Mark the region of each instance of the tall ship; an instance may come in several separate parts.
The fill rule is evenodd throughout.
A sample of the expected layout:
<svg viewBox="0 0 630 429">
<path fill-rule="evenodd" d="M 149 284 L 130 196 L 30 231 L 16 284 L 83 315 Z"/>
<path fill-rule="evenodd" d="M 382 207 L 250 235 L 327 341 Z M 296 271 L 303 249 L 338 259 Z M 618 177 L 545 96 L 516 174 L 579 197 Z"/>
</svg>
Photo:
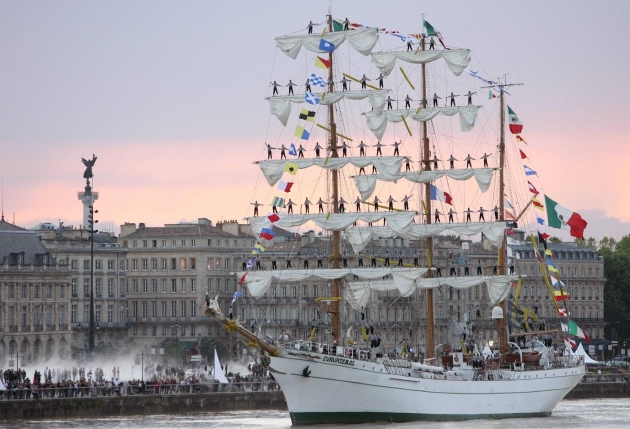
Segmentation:
<svg viewBox="0 0 630 429">
<path fill-rule="evenodd" d="M 512 213 L 505 205 L 507 170 L 506 129 L 519 132 L 520 120 L 504 103 L 511 84 L 486 80 L 468 68 L 471 57 L 470 50 L 446 46 L 440 33 L 424 20 L 422 30 L 413 34 L 367 26 L 328 15 L 321 23 L 310 22 L 306 29 L 276 39 L 278 51 L 295 61 L 297 73 L 286 83 L 272 77 L 268 98 L 272 120 L 280 129 L 278 140 L 266 143 L 266 159 L 255 161 L 270 188 L 254 201 L 254 216 L 248 218 L 250 231 L 257 239 L 251 260 L 235 275 L 240 286 L 253 298 L 263 297 L 274 285 L 299 284 L 314 278 L 325 282 L 327 296 L 318 298 L 323 310 L 313 315 L 312 334 L 299 340 L 286 335 L 269 341 L 254 322 L 250 326 L 232 315 L 232 308 L 222 310 L 217 299 L 206 296 L 206 314 L 218 320 L 230 333 L 241 336 L 262 355 L 262 360 L 282 388 L 293 425 L 382 421 L 453 420 L 547 416 L 586 373 L 583 358 L 552 346 L 551 338 L 562 338 L 561 327 L 544 326 L 532 310 L 529 316 L 517 307 L 521 277 L 508 260 L 508 235 L 513 233 L 522 214 Z M 436 344 L 434 292 L 460 295 L 474 288 L 488 301 L 498 342 L 482 338 L 488 330 L 475 329 L 474 314 L 468 321 L 458 344 Z M 446 122 L 458 118 L 461 132 L 474 130 L 480 107 L 472 102 L 477 90 L 454 95 L 465 86 L 450 79 L 483 80 L 483 90 L 495 103 L 497 138 L 486 152 L 459 161 L 438 146 L 466 146 L 439 138 Z M 482 236 L 498 253 L 496 266 L 441 267 L 434 258 L 434 237 L 446 234 L 456 237 Z M 273 260 L 272 270 L 262 269 L 257 258 L 273 249 L 276 232 L 307 227 L 318 229 L 324 247 L 295 267 Z M 376 298 L 391 292 L 403 299 L 423 294 L 424 333 L 409 332 L 407 338 L 387 339 L 385 322 L 378 315 L 389 303 Z M 550 298 L 561 315 L 564 296 L 559 276 L 544 275 Z M 397 238 L 411 244 L 401 251 L 373 244 Z M 546 273 L 545 254 L 540 252 L 541 269 Z M 420 334 L 423 339 L 422 353 L 415 345 Z M 471 210 L 473 204 L 495 208 Z M 532 234 L 536 253 L 540 243 Z"/>
</svg>

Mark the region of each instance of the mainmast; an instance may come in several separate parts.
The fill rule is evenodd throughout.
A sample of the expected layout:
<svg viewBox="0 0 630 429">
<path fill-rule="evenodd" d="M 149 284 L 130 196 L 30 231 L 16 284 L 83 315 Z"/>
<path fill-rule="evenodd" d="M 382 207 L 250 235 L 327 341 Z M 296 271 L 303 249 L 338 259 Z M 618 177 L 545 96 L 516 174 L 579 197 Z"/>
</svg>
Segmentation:
<svg viewBox="0 0 630 429">
<path fill-rule="evenodd" d="M 337 298 L 330 302 L 330 307 L 326 312 L 332 314 L 333 328 L 333 339 L 339 342 L 340 328 L 340 317 L 339 312 L 341 291 L 339 279 L 334 279 L 332 287 L 332 297 Z M 337 150 L 337 138 L 333 104 L 328 105 L 330 137 L 330 145 L 331 157 L 338 157 Z M 332 235 L 333 249 L 332 247 L 333 257 L 333 268 L 338 269 L 340 266 L 340 231 L 333 231 Z M 339 198 L 338 181 L 338 174 L 337 170 L 332 170 L 332 182 L 333 194 L 332 196 L 333 212 L 338 214 L 338 202 Z M 329 52 L 329 59 L 330 65 L 328 79 L 328 93 L 334 92 L 333 69 L 333 53 Z M 327 15 L 329 32 L 333 32 L 332 14 Z"/>
<path fill-rule="evenodd" d="M 427 335 L 426 358 L 432 358 L 434 350 L 434 314 L 433 289 L 427 289 L 426 294 L 427 318 L 426 325 Z M 426 121 L 422 122 L 423 134 L 423 160 L 422 165 L 425 170 L 431 170 L 429 141 Z M 431 195 L 430 188 L 431 184 L 427 183 L 425 187 L 424 204 L 424 208 L 427 224 L 431 224 Z M 430 268 L 433 264 L 432 256 L 433 250 L 433 238 L 429 235 L 426 240 L 426 250 L 427 266 Z M 426 66 L 423 62 L 421 66 L 422 76 L 422 98 L 421 103 L 424 108 L 427 99 L 426 86 Z M 424 36 L 421 41 L 422 51 L 426 49 Z M 428 270 L 426 277 L 431 278 L 433 274 L 432 270 Z M 424 15 L 423 17 L 423 28 L 424 26 Z"/>
</svg>

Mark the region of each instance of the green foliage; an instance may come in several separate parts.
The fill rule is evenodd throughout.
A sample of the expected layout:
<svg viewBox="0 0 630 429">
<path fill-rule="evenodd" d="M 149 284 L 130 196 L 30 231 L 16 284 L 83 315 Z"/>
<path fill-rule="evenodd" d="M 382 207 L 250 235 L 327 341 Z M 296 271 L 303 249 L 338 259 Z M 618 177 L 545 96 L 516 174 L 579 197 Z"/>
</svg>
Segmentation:
<svg viewBox="0 0 630 429">
<path fill-rule="evenodd" d="M 202 356 L 206 356 L 209 362 L 213 362 L 214 356 L 214 349 L 216 348 L 219 358 L 223 363 L 226 359 L 230 359 L 230 354 L 228 349 L 226 345 L 220 342 L 213 338 L 202 338 L 199 345 L 199 350 Z"/>
<path fill-rule="evenodd" d="M 613 239 L 606 237 L 599 242 L 599 254 L 604 256 L 604 274 L 606 281 L 604 292 L 604 309 L 605 319 L 608 324 L 605 330 L 606 338 L 612 338 L 617 339 L 621 342 L 625 341 L 630 345 L 630 236 L 625 236 L 618 243 Z"/>
<path fill-rule="evenodd" d="M 548 242 L 553 243 L 562 243 L 562 239 L 558 237 L 552 236 L 550 238 L 549 236 Z"/>
</svg>

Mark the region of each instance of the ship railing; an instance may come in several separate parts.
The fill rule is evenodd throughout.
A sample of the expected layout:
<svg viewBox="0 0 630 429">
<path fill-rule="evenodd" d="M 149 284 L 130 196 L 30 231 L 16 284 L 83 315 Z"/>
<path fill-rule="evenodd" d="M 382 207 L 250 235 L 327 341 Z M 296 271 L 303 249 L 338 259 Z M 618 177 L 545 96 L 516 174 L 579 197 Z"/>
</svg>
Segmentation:
<svg viewBox="0 0 630 429">
<path fill-rule="evenodd" d="M 355 346 L 346 347 L 324 343 L 313 342 L 301 340 L 281 343 L 280 347 L 289 350 L 299 350 L 322 354 L 344 357 L 365 361 L 371 361 L 374 354 L 371 349 L 360 349 Z"/>
</svg>

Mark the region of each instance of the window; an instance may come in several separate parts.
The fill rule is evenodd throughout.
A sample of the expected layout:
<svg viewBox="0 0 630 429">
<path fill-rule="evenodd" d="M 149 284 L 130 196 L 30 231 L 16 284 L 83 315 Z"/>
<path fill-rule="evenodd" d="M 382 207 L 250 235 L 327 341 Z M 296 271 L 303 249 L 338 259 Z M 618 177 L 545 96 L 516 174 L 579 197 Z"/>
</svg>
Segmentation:
<svg viewBox="0 0 630 429">
<path fill-rule="evenodd" d="M 132 287 L 133 293 L 138 293 L 139 288 L 138 285 L 138 281 L 137 279 L 133 279 L 132 282 Z"/>
<path fill-rule="evenodd" d="M 307 285 L 303 285 L 303 291 L 302 295 L 305 299 L 306 298 L 308 297 L 308 287 Z"/>
<path fill-rule="evenodd" d="M 148 246 L 148 242 L 147 240 L 143 240 L 142 243 L 143 243 L 142 247 L 145 248 L 149 247 Z"/>
<path fill-rule="evenodd" d="M 161 332 L 161 336 L 166 336 L 167 334 L 167 327 L 168 326 L 164 325 L 163 324 Z"/>
<path fill-rule="evenodd" d="M 191 270 L 195 270 L 196 268 L 196 258 L 190 258 L 190 268 Z"/>
<path fill-rule="evenodd" d="M 181 287 L 181 289 L 180 289 L 182 293 L 186 293 L 187 285 L 186 279 L 181 279 L 180 283 Z"/>
<path fill-rule="evenodd" d="M 224 245 L 225 247 L 229 247 L 230 243 L 229 245 L 229 240 L 227 239 L 225 240 L 224 241 Z"/>
<path fill-rule="evenodd" d="M 171 258 L 171 270 L 176 270 L 177 268 L 177 262 L 176 258 Z"/>
<path fill-rule="evenodd" d="M 221 268 L 221 258 L 216 258 L 216 262 L 215 266 L 217 270 L 220 270 Z"/>
<path fill-rule="evenodd" d="M 191 239 L 191 247 L 196 247 L 196 241 L 195 239 Z"/>
<path fill-rule="evenodd" d="M 148 293 L 148 280 L 146 279 L 142 279 L 142 293 Z"/>
<path fill-rule="evenodd" d="M 186 241 L 187 240 L 183 239 L 181 241 L 181 247 L 186 247 Z"/>
<path fill-rule="evenodd" d="M 65 297 L 65 285 L 60 285 L 59 288 L 59 297 L 60 299 L 64 299 Z"/>
<path fill-rule="evenodd" d="M 161 279 L 161 292 L 163 293 L 167 293 L 167 279 Z"/>
<path fill-rule="evenodd" d="M 212 280 L 213 280 L 212 278 L 208 278 L 207 281 L 207 288 L 209 292 L 212 292 Z"/>
<path fill-rule="evenodd" d="M 161 301 L 161 317 L 167 317 L 167 305 L 166 301 Z"/>
<path fill-rule="evenodd" d="M 182 317 L 186 317 L 187 309 L 186 301 L 181 301 L 181 315 Z"/>
<path fill-rule="evenodd" d="M 166 248 L 167 246 L 167 240 L 164 240 L 163 238 L 162 243 L 162 248 Z"/>
<path fill-rule="evenodd" d="M 196 317 L 196 303 L 193 299 L 193 301 L 190 301 L 190 313 L 191 317 Z"/>
<path fill-rule="evenodd" d="M 127 270 L 125 269 L 126 261 L 127 260 L 121 260 L 119 263 L 119 270 L 123 271 Z"/>
<path fill-rule="evenodd" d="M 272 299 L 276 299 L 277 297 L 277 288 L 278 287 L 274 286 L 272 288 Z"/>
<path fill-rule="evenodd" d="M 213 268 L 213 258 L 208 258 L 207 261 L 208 261 L 207 264 L 207 270 L 212 270 Z"/>
<path fill-rule="evenodd" d="M 197 279 L 194 278 L 190 279 L 190 292 L 196 292 L 196 280 Z"/>
<path fill-rule="evenodd" d="M 212 239 L 208 239 L 208 247 L 212 247 Z"/>
<path fill-rule="evenodd" d="M 97 297 L 101 297 L 102 295 L 102 280 L 99 278 L 97 278 L 95 282 L 96 294 Z"/>
<path fill-rule="evenodd" d="M 171 293 L 176 293 L 177 291 L 177 279 L 171 279 Z"/>
<path fill-rule="evenodd" d="M 192 336 L 196 335 L 196 327 L 195 325 L 191 325 L 190 330 L 191 331 L 190 334 Z"/>
<path fill-rule="evenodd" d="M 90 279 L 88 278 L 84 278 L 84 297 L 89 297 L 90 295 Z"/>
<path fill-rule="evenodd" d="M 116 270 L 115 269 L 115 261 L 113 260 L 108 260 L 108 265 L 107 269 L 110 271 Z"/>
<path fill-rule="evenodd" d="M 292 286 L 291 291 L 292 289 L 292 299 L 297 299 L 297 286 Z"/>
<path fill-rule="evenodd" d="M 168 268 L 167 259 L 165 258 L 161 258 L 161 269 L 163 270 L 167 270 Z"/>
<path fill-rule="evenodd" d="M 133 240 L 132 245 L 133 248 L 137 248 L 138 247 L 137 244 L 137 240 Z"/>
<path fill-rule="evenodd" d="M 84 305 L 83 316 L 83 322 L 85 323 L 89 323 L 89 309 L 90 309 L 89 305 Z"/>
<path fill-rule="evenodd" d="M 157 306 L 157 301 L 152 301 L 151 304 L 151 314 L 153 318 L 156 318 L 157 316 L 158 311 Z"/>
<path fill-rule="evenodd" d="M 120 284 L 120 297 L 124 297 L 126 290 L 125 292 L 126 281 L 125 279 L 121 279 Z"/>
<path fill-rule="evenodd" d="M 230 260 L 229 258 L 225 258 L 224 263 L 224 268 L 225 270 L 229 270 L 230 268 Z"/>
<path fill-rule="evenodd" d="M 101 305 L 96 305 L 95 308 L 95 323 L 101 323 Z"/>
<path fill-rule="evenodd" d="M 158 262 L 157 258 L 152 258 L 152 269 L 153 271 L 157 271 L 158 269 Z"/>
<path fill-rule="evenodd" d="M 146 301 L 142 301 L 141 303 L 142 315 L 143 318 L 146 318 L 148 314 L 148 306 Z"/>
<path fill-rule="evenodd" d="M 71 263 L 71 270 L 76 271 L 74 270 L 78 270 L 78 260 L 72 260 Z"/>
<path fill-rule="evenodd" d="M 86 270 L 90 270 L 90 260 L 83 260 L 83 269 Z"/>
<path fill-rule="evenodd" d="M 134 271 L 138 271 L 138 261 L 137 259 L 133 259 L 132 262 L 132 270 Z"/>
<path fill-rule="evenodd" d="M 177 242 L 176 240 L 172 240 L 171 244 L 171 248 L 172 246 L 173 248 L 177 246 Z"/>
<path fill-rule="evenodd" d="M 156 248 L 158 247 L 157 242 L 157 240 L 152 240 L 152 244 L 151 247 Z"/>
<path fill-rule="evenodd" d="M 133 301 L 132 304 L 132 316 L 135 320 L 137 318 L 138 314 L 138 303 L 137 301 Z"/>
<path fill-rule="evenodd" d="M 95 266 L 95 270 L 102 270 L 102 261 L 100 260 L 95 260 L 94 262 Z"/>
<path fill-rule="evenodd" d="M 185 270 L 187 269 L 186 260 L 185 258 L 180 258 L 180 270 Z"/>
<path fill-rule="evenodd" d="M 110 297 L 114 297 L 115 293 L 115 280 L 114 278 L 110 278 L 109 280 L 108 278 L 108 296 Z"/>
<path fill-rule="evenodd" d="M 71 306 L 71 323 L 77 323 L 77 306 L 76 304 Z M 37 317 L 35 320 L 36 325 L 38 322 Z"/>
<path fill-rule="evenodd" d="M 148 269 L 148 260 L 147 258 L 143 258 L 141 261 L 142 271 L 147 271 Z"/>
<path fill-rule="evenodd" d="M 114 305 L 110 304 L 109 304 L 107 308 L 107 322 L 109 323 L 113 323 L 114 321 Z"/>
<path fill-rule="evenodd" d="M 224 293 L 228 293 L 230 292 L 229 289 L 229 279 L 226 278 L 224 281 Z"/>
<path fill-rule="evenodd" d="M 287 297 L 287 290 L 286 286 L 282 286 L 281 289 L 281 297 L 282 299 L 286 299 Z"/>
<path fill-rule="evenodd" d="M 34 299 L 40 299 L 40 287 L 39 285 L 35 285 L 34 288 Z M 74 295 L 76 296 L 76 283 L 77 279 L 73 279 L 74 281 L 75 291 Z"/>
<path fill-rule="evenodd" d="M 318 285 L 313 285 L 313 297 L 316 298 L 319 296 L 318 291 Z"/>
<path fill-rule="evenodd" d="M 158 292 L 158 284 L 157 279 L 151 279 L 151 283 L 152 287 L 151 289 L 153 294 L 157 294 Z"/>
<path fill-rule="evenodd" d="M 176 301 L 172 301 L 171 304 L 171 317 L 177 317 L 177 303 Z"/>
</svg>

